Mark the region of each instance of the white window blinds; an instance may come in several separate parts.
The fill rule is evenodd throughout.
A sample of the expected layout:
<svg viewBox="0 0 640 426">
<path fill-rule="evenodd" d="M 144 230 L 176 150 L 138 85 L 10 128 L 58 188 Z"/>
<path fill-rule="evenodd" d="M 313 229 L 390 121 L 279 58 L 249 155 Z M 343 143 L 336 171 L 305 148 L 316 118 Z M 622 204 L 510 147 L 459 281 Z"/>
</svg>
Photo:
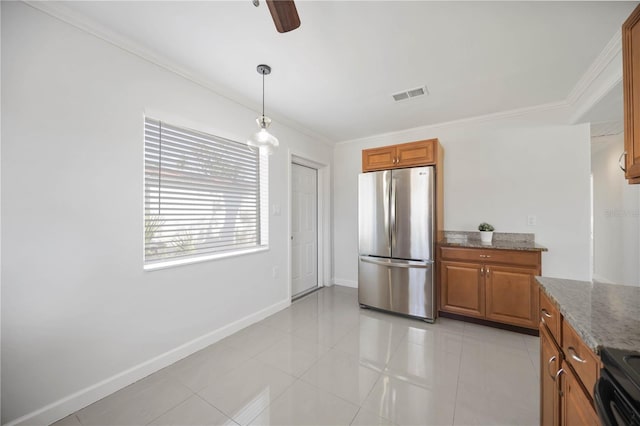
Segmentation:
<svg viewBox="0 0 640 426">
<path fill-rule="evenodd" d="M 267 244 L 267 170 L 266 157 L 253 152 L 244 144 L 145 117 L 145 230 L 144 255 L 145 269 L 183 263 L 263 246 Z"/>
</svg>

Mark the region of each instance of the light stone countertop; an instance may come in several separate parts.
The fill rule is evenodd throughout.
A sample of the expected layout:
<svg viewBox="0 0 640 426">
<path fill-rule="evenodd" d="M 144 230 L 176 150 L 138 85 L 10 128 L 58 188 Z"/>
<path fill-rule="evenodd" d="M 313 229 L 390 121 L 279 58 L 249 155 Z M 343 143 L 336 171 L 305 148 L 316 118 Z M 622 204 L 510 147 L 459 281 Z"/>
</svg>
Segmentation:
<svg viewBox="0 0 640 426">
<path fill-rule="evenodd" d="M 583 340 L 595 353 L 599 354 L 601 348 L 607 347 L 625 350 L 640 351 L 640 287 L 600 283 L 596 281 L 582 281 L 541 277 L 535 277 L 542 289 L 556 305 L 568 323 L 573 327 Z"/>
<path fill-rule="evenodd" d="M 534 240 L 534 234 L 514 233 L 502 233 L 494 232 L 493 238 L 491 243 L 485 243 L 481 242 L 479 232 L 461 231 L 445 231 L 443 239 L 437 243 L 441 246 L 471 248 L 480 248 L 506 250 L 531 251 L 548 251 L 546 247 L 536 244 Z"/>
</svg>

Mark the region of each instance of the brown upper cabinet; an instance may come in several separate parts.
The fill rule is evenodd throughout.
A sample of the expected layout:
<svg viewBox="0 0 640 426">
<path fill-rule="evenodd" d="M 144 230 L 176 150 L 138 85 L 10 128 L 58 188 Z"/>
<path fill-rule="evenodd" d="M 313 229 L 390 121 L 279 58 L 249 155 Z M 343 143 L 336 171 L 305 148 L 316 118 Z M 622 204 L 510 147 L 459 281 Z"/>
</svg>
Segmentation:
<svg viewBox="0 0 640 426">
<path fill-rule="evenodd" d="M 362 151 L 362 171 L 365 172 L 390 169 L 430 165 L 436 164 L 439 146 L 437 139 L 425 140 L 377 148 L 367 149 Z"/>
<path fill-rule="evenodd" d="M 625 176 L 631 184 L 640 184 L 640 178 L 640 24 L 640 5 L 632 13 L 622 26 L 623 64 L 624 110 L 625 168 Z"/>
</svg>

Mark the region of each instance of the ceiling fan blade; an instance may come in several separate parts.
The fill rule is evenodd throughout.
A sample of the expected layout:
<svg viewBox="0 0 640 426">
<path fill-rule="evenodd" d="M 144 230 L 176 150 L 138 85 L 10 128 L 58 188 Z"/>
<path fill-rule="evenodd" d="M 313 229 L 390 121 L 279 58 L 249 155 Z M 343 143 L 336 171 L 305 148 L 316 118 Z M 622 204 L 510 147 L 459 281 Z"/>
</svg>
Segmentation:
<svg viewBox="0 0 640 426">
<path fill-rule="evenodd" d="M 300 21 L 295 4 L 293 0 L 266 0 L 270 12 L 277 30 L 279 33 L 283 33 L 291 31 L 299 27 L 300 25 Z"/>
</svg>

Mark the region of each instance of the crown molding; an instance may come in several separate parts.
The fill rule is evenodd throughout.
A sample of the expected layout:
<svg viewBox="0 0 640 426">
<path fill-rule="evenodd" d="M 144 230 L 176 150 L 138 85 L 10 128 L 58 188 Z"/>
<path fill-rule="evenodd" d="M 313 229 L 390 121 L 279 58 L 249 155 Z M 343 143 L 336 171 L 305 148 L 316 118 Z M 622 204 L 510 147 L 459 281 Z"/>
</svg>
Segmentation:
<svg viewBox="0 0 640 426">
<path fill-rule="evenodd" d="M 601 100 L 618 84 L 622 81 L 622 69 L 620 69 L 608 76 L 606 78 L 599 86 L 594 89 L 592 93 L 587 94 L 583 101 L 581 94 L 580 102 L 577 102 L 571 105 L 576 107 L 569 121 L 570 124 L 575 124 L 594 106 Z"/>
<path fill-rule="evenodd" d="M 373 135 L 365 137 L 341 141 L 337 142 L 336 145 L 364 142 L 370 142 L 377 139 L 388 139 L 407 134 L 419 134 L 427 132 L 434 129 L 458 126 L 480 124 L 489 122 L 509 119 L 536 113 L 541 113 L 566 108 L 570 106 L 566 101 L 560 101 L 528 107 L 514 109 L 454 120 L 427 125 L 419 126 L 407 129 Z"/>
<path fill-rule="evenodd" d="M 615 34 L 585 72 L 569 94 L 566 100 L 568 104 L 575 104 L 585 93 L 588 89 L 622 50 L 621 39 L 621 30 L 617 30 Z"/>
<path fill-rule="evenodd" d="M 168 58 L 157 54 L 93 20 L 75 12 L 66 7 L 60 2 L 25 0 L 20 0 L 25 4 L 50 16 L 98 38 L 114 46 L 186 79 L 202 87 L 227 100 L 252 111 L 259 115 L 260 105 L 244 97 L 239 96 L 226 88 L 215 83 L 201 74 L 189 71 Z M 272 118 L 279 123 L 322 143 L 330 147 L 335 146 L 331 139 L 308 128 L 294 121 L 276 114 L 271 114 Z"/>
</svg>

